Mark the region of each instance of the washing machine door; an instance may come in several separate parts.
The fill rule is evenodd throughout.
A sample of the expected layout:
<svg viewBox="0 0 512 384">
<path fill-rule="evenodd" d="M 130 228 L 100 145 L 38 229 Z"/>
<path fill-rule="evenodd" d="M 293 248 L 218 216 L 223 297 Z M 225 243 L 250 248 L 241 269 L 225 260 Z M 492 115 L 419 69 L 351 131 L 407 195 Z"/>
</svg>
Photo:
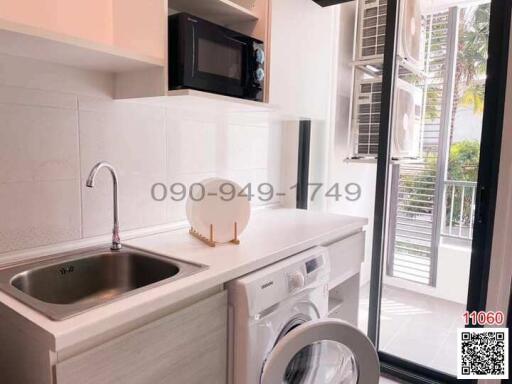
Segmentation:
<svg viewBox="0 0 512 384">
<path fill-rule="evenodd" d="M 379 380 L 379 361 L 375 348 L 368 338 L 359 330 L 346 322 L 336 319 L 321 319 L 307 322 L 292 330 L 278 342 L 268 357 L 263 368 L 261 384 L 377 384 Z"/>
</svg>

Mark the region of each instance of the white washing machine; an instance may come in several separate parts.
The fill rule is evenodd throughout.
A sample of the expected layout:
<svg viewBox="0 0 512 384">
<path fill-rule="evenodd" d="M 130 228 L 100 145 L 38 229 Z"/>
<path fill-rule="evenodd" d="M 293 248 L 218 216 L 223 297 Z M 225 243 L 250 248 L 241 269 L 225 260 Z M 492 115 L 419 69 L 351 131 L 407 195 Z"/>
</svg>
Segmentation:
<svg viewBox="0 0 512 384">
<path fill-rule="evenodd" d="M 353 326 L 341 320 L 327 318 L 328 304 L 329 259 L 325 248 L 317 247 L 228 283 L 230 309 L 229 332 L 230 337 L 229 384 L 377 384 L 379 380 L 379 363 L 376 351 L 366 336 Z"/>
</svg>

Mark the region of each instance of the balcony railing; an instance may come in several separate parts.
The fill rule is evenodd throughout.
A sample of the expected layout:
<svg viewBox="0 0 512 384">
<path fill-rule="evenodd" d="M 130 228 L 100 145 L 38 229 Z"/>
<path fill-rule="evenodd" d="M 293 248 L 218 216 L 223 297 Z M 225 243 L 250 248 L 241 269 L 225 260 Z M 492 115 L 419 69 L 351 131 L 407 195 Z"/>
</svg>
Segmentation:
<svg viewBox="0 0 512 384">
<path fill-rule="evenodd" d="M 447 237 L 468 240 L 472 239 L 474 219 L 476 192 L 477 183 L 469 181 L 457 181 L 449 180 L 444 182 L 444 212 L 443 225 L 441 229 L 441 235 Z"/>
</svg>

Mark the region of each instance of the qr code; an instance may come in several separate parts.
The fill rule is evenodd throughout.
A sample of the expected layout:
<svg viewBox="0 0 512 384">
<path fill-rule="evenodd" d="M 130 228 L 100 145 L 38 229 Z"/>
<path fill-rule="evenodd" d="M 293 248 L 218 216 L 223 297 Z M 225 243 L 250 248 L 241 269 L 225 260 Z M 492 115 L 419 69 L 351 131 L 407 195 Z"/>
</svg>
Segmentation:
<svg viewBox="0 0 512 384">
<path fill-rule="evenodd" d="M 464 328 L 458 330 L 458 367 L 457 379 L 508 379 L 508 328 Z"/>
</svg>

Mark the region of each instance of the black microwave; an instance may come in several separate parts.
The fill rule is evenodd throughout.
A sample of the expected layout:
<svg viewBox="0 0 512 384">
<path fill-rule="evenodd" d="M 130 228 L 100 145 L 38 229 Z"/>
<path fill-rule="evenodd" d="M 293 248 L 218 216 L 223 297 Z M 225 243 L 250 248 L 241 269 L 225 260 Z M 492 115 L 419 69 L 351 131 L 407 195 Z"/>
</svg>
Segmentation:
<svg viewBox="0 0 512 384">
<path fill-rule="evenodd" d="M 169 89 L 193 89 L 252 100 L 263 101 L 265 74 L 264 68 L 265 54 L 263 42 L 186 13 L 178 13 L 168 17 L 169 35 Z"/>
</svg>

